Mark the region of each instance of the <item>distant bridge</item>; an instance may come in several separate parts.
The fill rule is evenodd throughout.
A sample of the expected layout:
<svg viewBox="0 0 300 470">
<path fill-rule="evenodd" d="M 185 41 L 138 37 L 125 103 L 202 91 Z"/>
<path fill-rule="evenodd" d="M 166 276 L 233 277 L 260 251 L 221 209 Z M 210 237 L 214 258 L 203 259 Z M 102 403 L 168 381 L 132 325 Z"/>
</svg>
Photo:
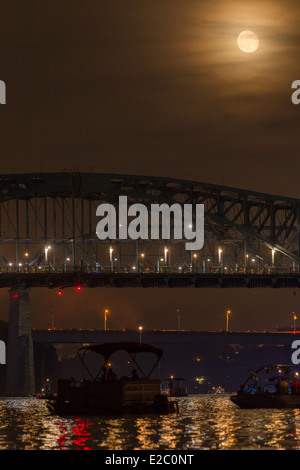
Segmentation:
<svg viewBox="0 0 300 470">
<path fill-rule="evenodd" d="M 201 345 L 206 344 L 231 344 L 254 345 L 264 344 L 265 345 L 282 345 L 290 347 L 293 341 L 300 338 L 300 332 L 292 333 L 294 332 L 231 332 L 219 331 L 215 332 L 197 331 L 189 331 L 185 330 L 181 331 L 173 330 L 143 330 L 141 336 L 139 331 L 129 330 L 109 330 L 105 331 L 97 330 L 33 330 L 32 335 L 34 343 L 42 342 L 49 343 L 100 343 L 130 341 L 139 342 L 140 340 L 145 343 L 154 344 L 197 344 Z"/>
</svg>

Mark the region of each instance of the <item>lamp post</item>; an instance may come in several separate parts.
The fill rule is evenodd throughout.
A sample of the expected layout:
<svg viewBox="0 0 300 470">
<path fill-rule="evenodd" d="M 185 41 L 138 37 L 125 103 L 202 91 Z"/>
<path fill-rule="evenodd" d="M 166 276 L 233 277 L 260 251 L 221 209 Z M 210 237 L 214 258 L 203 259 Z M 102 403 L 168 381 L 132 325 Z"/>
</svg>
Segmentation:
<svg viewBox="0 0 300 470">
<path fill-rule="evenodd" d="M 220 273 L 222 270 L 222 252 L 223 250 L 219 247 L 218 251 L 218 255 L 219 269 Z"/>
<path fill-rule="evenodd" d="M 107 315 L 109 312 L 109 310 L 107 309 L 105 309 L 104 314 L 104 329 L 106 332 L 107 327 L 106 329 L 107 319 Z"/>
<path fill-rule="evenodd" d="M 294 327 L 294 333 L 296 333 L 296 323 L 297 317 L 293 311 L 293 315 Z"/>
<path fill-rule="evenodd" d="M 275 256 L 275 249 L 272 249 L 272 268 L 274 268 Z"/>
<path fill-rule="evenodd" d="M 51 327 L 53 331 L 54 329 L 54 322 L 53 309 L 54 308 L 50 307 L 51 319 Z"/>
<path fill-rule="evenodd" d="M 231 311 L 229 310 L 227 310 L 226 321 L 226 330 L 228 333 L 228 329 L 229 317 L 231 315 Z"/>
<path fill-rule="evenodd" d="M 141 346 L 142 343 L 142 333 L 143 327 L 141 326 L 139 326 L 139 333 L 140 331 L 139 338 L 139 342 Z"/>
<path fill-rule="evenodd" d="M 112 273 L 114 269 L 113 262 L 113 249 L 111 245 L 109 250 L 110 256 L 110 269 Z"/>
<path fill-rule="evenodd" d="M 168 261 L 168 249 L 166 246 L 164 249 L 164 259 L 165 267 L 167 267 Z"/>
<path fill-rule="evenodd" d="M 193 254 L 192 265 L 192 272 L 194 272 L 196 265 L 197 254 L 195 253 Z"/>
<path fill-rule="evenodd" d="M 48 265 L 48 252 L 51 248 L 52 247 L 49 246 L 45 247 L 45 267 L 49 266 Z"/>
</svg>

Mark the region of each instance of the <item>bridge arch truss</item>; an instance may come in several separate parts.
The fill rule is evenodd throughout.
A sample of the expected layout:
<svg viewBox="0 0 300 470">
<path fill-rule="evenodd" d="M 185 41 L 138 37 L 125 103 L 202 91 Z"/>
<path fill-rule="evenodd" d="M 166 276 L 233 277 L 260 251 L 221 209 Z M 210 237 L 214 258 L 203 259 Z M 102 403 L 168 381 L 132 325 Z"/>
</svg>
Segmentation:
<svg viewBox="0 0 300 470">
<path fill-rule="evenodd" d="M 111 174 L 63 172 L 59 173 L 11 174 L 0 175 L 0 271 L 8 273 L 66 273 L 73 272 L 108 273 L 194 273 L 205 274 L 220 273 L 224 274 L 271 273 L 298 273 L 300 264 L 300 200 L 228 187 L 170 178 Z M 205 241 L 203 249 L 197 252 L 185 251 L 185 240 L 108 240 L 100 241 L 95 234 L 97 221 L 96 210 L 99 204 L 108 202 L 117 206 L 120 195 L 127 195 L 129 204 L 137 202 L 142 203 L 150 209 L 150 204 L 205 204 Z"/>
</svg>

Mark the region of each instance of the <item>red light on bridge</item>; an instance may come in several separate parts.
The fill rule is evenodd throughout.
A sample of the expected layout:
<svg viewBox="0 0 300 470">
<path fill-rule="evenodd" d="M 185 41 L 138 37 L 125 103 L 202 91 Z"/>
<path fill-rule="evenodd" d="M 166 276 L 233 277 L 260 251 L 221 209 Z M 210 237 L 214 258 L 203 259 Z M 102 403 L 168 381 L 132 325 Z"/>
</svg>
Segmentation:
<svg viewBox="0 0 300 470">
<path fill-rule="evenodd" d="M 62 291 L 60 289 L 58 292 L 59 297 L 60 296 L 62 295 Z"/>
<path fill-rule="evenodd" d="M 13 298 L 18 298 L 18 294 L 16 294 L 11 297 Z"/>
<path fill-rule="evenodd" d="M 76 287 L 77 291 L 81 291 L 82 287 L 81 289 L 81 286 L 78 286 Z"/>
</svg>

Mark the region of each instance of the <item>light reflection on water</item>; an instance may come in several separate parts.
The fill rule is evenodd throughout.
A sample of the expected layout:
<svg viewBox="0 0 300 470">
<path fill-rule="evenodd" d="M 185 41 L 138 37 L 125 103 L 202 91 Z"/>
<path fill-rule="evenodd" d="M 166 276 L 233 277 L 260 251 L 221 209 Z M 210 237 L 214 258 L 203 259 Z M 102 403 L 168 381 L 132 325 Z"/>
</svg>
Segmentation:
<svg viewBox="0 0 300 470">
<path fill-rule="evenodd" d="M 241 410 L 229 400 L 229 396 L 200 395 L 179 398 L 180 415 L 173 414 L 166 416 L 134 416 L 113 418 L 91 417 L 81 417 L 64 418 L 52 415 L 48 412 L 45 401 L 32 398 L 10 398 L 0 399 L 0 449 L 98 449 L 121 450 L 187 450 L 210 449 L 300 449 L 300 410 Z"/>
</svg>

